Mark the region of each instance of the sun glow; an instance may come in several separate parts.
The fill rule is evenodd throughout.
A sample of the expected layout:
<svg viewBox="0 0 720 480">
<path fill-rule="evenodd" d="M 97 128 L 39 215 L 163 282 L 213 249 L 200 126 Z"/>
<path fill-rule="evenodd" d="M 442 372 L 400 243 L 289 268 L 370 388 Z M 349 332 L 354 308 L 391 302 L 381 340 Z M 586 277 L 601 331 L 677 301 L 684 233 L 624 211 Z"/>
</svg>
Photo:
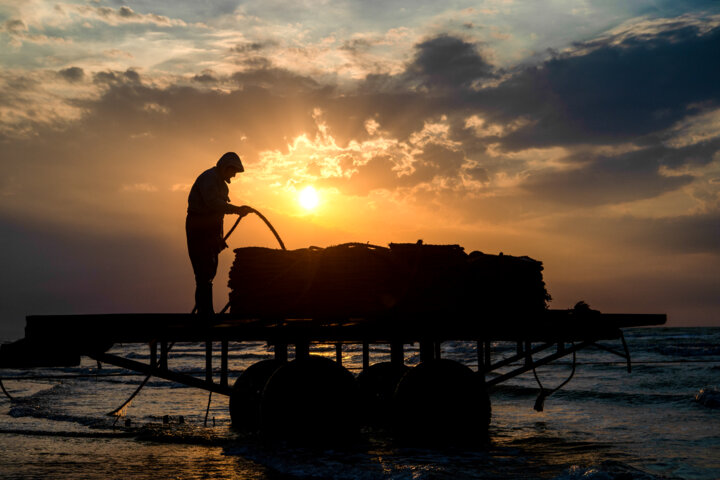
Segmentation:
<svg viewBox="0 0 720 480">
<path fill-rule="evenodd" d="M 307 186 L 301 191 L 299 195 L 298 200 L 301 206 L 307 210 L 313 210 L 318 206 L 319 202 L 319 196 L 317 192 L 313 186 Z"/>
</svg>

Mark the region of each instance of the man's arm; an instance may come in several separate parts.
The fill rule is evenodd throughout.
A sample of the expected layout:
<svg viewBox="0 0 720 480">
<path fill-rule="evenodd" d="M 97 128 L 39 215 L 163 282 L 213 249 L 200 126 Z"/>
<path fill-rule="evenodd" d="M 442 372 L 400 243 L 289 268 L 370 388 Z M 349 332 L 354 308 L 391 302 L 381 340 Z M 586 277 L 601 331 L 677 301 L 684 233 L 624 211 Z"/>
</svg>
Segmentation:
<svg viewBox="0 0 720 480">
<path fill-rule="evenodd" d="M 202 179 L 199 190 L 204 202 L 213 213 L 232 214 L 237 214 L 241 216 L 245 216 L 253 210 L 249 206 L 236 206 L 229 203 L 229 199 L 226 192 L 221 189 L 217 181 L 213 177 L 209 175 Z"/>
</svg>

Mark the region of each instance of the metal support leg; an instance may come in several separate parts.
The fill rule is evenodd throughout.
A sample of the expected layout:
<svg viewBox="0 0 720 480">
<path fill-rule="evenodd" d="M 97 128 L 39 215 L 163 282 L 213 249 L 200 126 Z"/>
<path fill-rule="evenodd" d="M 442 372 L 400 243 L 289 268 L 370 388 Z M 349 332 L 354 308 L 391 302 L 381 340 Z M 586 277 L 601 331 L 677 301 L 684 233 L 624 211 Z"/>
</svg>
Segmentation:
<svg viewBox="0 0 720 480">
<path fill-rule="evenodd" d="M 420 362 L 426 362 L 434 360 L 434 343 L 431 341 L 424 340 L 426 341 L 420 341 Z"/>
<path fill-rule="evenodd" d="M 404 345 L 400 342 L 395 342 L 391 344 L 391 364 L 402 366 L 404 363 Z"/>
<path fill-rule="evenodd" d="M 490 341 L 486 341 L 484 345 L 484 358 L 485 358 L 484 362 L 485 368 L 486 370 L 490 368 L 492 364 L 491 353 L 491 343 Z"/>
<path fill-rule="evenodd" d="M 532 362 L 531 356 L 532 344 L 530 341 L 526 341 L 524 346 L 525 360 L 525 365 L 530 365 Z"/>
<path fill-rule="evenodd" d="M 369 368 L 370 364 L 369 346 L 368 342 L 363 342 L 362 347 L 362 360 L 363 370 L 367 370 Z"/>
<path fill-rule="evenodd" d="M 274 346 L 274 354 L 275 360 L 283 363 L 287 362 L 288 358 L 288 348 L 287 344 L 281 343 L 276 343 Z"/>
<path fill-rule="evenodd" d="M 342 345 L 341 343 L 337 343 L 335 344 L 336 354 L 336 362 L 340 365 L 342 365 L 343 361 L 342 354 Z"/>
<path fill-rule="evenodd" d="M 206 341 L 206 382 L 213 383 L 212 366 L 212 341 Z"/>
<path fill-rule="evenodd" d="M 161 344 L 160 363 L 159 368 L 162 370 L 167 370 L 168 366 L 168 345 L 166 341 L 162 341 Z"/>
<path fill-rule="evenodd" d="M 149 346 L 150 350 L 150 364 L 151 368 L 156 368 L 157 366 L 157 341 L 152 341 L 154 342 L 150 342 Z"/>
<path fill-rule="evenodd" d="M 309 343 L 305 341 L 300 341 L 295 344 L 295 360 L 303 359 L 307 359 L 309 356 Z"/>
<path fill-rule="evenodd" d="M 477 341 L 476 354 L 477 352 L 477 370 L 480 375 L 481 373 L 483 380 L 484 378 L 485 367 L 484 360 L 484 343 L 481 341 Z"/>
<path fill-rule="evenodd" d="M 220 382 L 221 386 L 226 387 L 228 386 L 228 369 L 229 343 L 226 339 L 221 342 L 221 375 Z"/>
</svg>

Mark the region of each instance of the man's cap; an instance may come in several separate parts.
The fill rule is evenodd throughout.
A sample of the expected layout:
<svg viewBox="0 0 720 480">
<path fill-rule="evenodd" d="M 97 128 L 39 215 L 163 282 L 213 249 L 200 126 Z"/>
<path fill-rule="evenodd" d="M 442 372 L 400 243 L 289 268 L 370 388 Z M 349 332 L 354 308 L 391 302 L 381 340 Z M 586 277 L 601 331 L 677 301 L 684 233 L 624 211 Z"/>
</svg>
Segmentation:
<svg viewBox="0 0 720 480">
<path fill-rule="evenodd" d="M 222 168 L 222 167 L 231 166 L 237 168 L 239 172 L 244 172 L 244 168 L 240 158 L 235 152 L 227 152 L 219 159 L 217 163 L 217 167 Z"/>
</svg>

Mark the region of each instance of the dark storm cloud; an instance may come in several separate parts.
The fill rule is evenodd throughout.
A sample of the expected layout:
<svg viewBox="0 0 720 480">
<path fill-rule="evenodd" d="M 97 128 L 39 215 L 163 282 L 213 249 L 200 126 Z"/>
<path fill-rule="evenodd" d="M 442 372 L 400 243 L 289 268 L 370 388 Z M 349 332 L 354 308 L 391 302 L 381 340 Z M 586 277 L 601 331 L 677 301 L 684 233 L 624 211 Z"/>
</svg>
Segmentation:
<svg viewBox="0 0 720 480">
<path fill-rule="evenodd" d="M 193 75 L 193 80 L 200 83 L 209 84 L 215 83 L 219 80 L 215 76 L 213 72 L 209 71 L 205 71 L 200 74 Z"/>
<path fill-rule="evenodd" d="M 718 106 L 720 98 L 720 63 L 716 60 L 720 45 L 720 28 L 703 30 L 682 20 L 666 23 L 659 33 L 627 33 L 621 42 L 607 38 L 576 46 L 574 54 L 557 55 L 540 65 L 505 74 L 508 78 L 495 87 L 473 88 L 484 80 L 497 75 L 472 44 L 458 38 L 442 35 L 417 44 L 415 55 L 403 73 L 368 75 L 355 98 L 342 98 L 340 112 L 356 112 L 356 118 L 343 118 L 332 111 L 328 114 L 329 124 L 353 138 L 362 137 L 362 119 L 373 115 L 390 134 L 402 139 L 421 128 L 425 120 L 447 114 L 451 139 L 458 141 L 465 156 L 478 159 L 486 176 L 487 168 L 502 169 L 508 161 L 488 158 L 484 153 L 489 142 L 497 142 L 501 149 L 509 151 L 538 147 L 635 142 L 641 150 L 616 156 L 578 155 L 564 159 L 582 166 L 568 171 L 539 171 L 529 176 L 525 189 L 541 199 L 585 205 L 602 205 L 651 198 L 687 185 L 694 179 L 687 175 L 666 176 L 660 173 L 661 166 L 676 168 L 687 164 L 706 165 L 718 150 L 717 142 L 707 142 L 683 148 L 668 148 L 660 144 L 668 128 L 690 116 Z M 502 127 L 520 118 L 524 120 L 524 125 L 487 139 L 478 139 L 464 124 L 464 119 L 474 113 Z M 415 178 L 426 180 L 434 175 L 432 165 L 443 165 L 447 175 L 461 170 L 450 154 L 429 164 L 419 161 Z M 376 177 L 382 178 L 377 165 L 372 165 Z M 368 184 L 368 175 L 364 173 L 362 183 Z"/>
<path fill-rule="evenodd" d="M 271 89 L 283 95 L 300 91 L 306 92 L 316 89 L 320 86 L 316 81 L 308 77 L 298 74 L 286 69 L 270 67 L 270 62 L 263 58 L 259 65 L 252 65 L 260 68 L 255 68 L 235 73 L 231 76 L 232 80 L 242 87 L 255 86 Z"/>
<path fill-rule="evenodd" d="M 265 42 L 251 42 L 241 43 L 236 45 L 229 50 L 234 53 L 240 53 L 244 54 L 249 53 L 257 53 L 265 48 L 277 45 L 277 42 L 271 41 Z"/>
<path fill-rule="evenodd" d="M 493 76 L 493 67 L 483 59 L 477 50 L 476 46 L 461 39 L 447 35 L 441 35 L 416 45 L 416 56 L 405 72 L 407 77 L 419 80 L 422 85 L 431 88 L 468 88 L 476 81 Z"/>
<path fill-rule="evenodd" d="M 631 141 L 645 143 L 654 141 L 651 137 L 689 116 L 720 105 L 720 63 L 716 54 L 720 49 L 720 27 L 705 31 L 682 20 L 668 22 L 660 33 L 628 33 L 619 44 L 612 37 L 576 45 L 572 54 L 557 54 L 541 64 L 511 72 L 499 72 L 478 52 L 476 46 L 456 37 L 442 35 L 417 44 L 414 57 L 403 72 L 397 75 L 369 74 L 359 89 L 359 96 L 371 96 L 380 93 L 397 96 L 413 95 L 418 86 L 425 91 L 412 100 L 429 106 L 424 97 L 431 96 L 438 100 L 431 110 L 425 112 L 428 116 L 445 114 L 458 126 L 463 118 L 476 113 L 494 123 L 505 125 L 520 118 L 527 120 L 525 126 L 496 139 L 507 150 L 564 145 L 617 143 Z M 477 90 L 477 86 L 503 73 L 507 78 L 498 85 Z M 457 138 L 468 139 L 467 133 L 455 127 L 452 134 Z"/>
<path fill-rule="evenodd" d="M 94 82 L 101 84 L 105 83 L 108 84 L 121 84 L 126 83 L 137 84 L 141 83 L 141 77 L 134 69 L 129 69 L 124 72 L 111 71 L 97 72 L 94 76 Z"/>
<path fill-rule="evenodd" d="M 665 129 L 687 116 L 718 105 L 720 98 L 720 63 L 717 58 L 720 47 L 720 27 L 703 34 L 696 26 L 682 26 L 653 36 L 629 37 L 617 45 L 595 43 L 587 54 L 557 56 L 539 66 L 525 69 L 495 88 L 483 91 L 474 97 L 475 105 L 491 114 L 494 119 L 504 123 L 520 116 L 528 116 L 534 123 L 511 134 L 502 141 L 505 146 L 513 149 L 562 144 L 620 142 L 636 139 Z"/>
<path fill-rule="evenodd" d="M 61 77 L 70 82 L 78 82 L 84 78 L 84 70 L 79 67 L 70 67 L 65 69 L 60 70 L 58 73 Z"/>
<path fill-rule="evenodd" d="M 354 39 L 346 40 L 339 48 L 340 50 L 349 52 L 355 54 L 364 51 L 373 46 L 374 43 L 370 40 L 366 38 L 356 38 Z"/>
<path fill-rule="evenodd" d="M 235 62 L 245 67 L 252 72 L 253 71 L 273 68 L 271 60 L 265 57 L 259 56 L 253 56 L 249 57 L 245 57 Z"/>
<path fill-rule="evenodd" d="M 5 22 L 0 29 L 0 31 L 5 31 L 11 33 L 20 33 L 27 32 L 28 28 L 24 21 L 20 19 L 10 19 Z"/>
<path fill-rule="evenodd" d="M 419 87 L 427 92 L 435 95 L 467 96 L 474 92 L 471 88 L 476 82 L 494 77 L 495 73 L 492 65 L 487 62 L 478 51 L 476 45 L 459 38 L 448 35 L 440 35 L 416 44 L 413 58 L 406 66 L 405 71 L 397 75 L 383 74 L 369 74 L 359 90 L 369 92 L 409 92 Z M 363 41 L 358 44 L 346 47 L 355 51 L 363 47 Z"/>
<path fill-rule="evenodd" d="M 666 192 L 674 190 L 691 182 L 694 178 L 686 175 L 667 177 L 659 173 L 659 160 L 656 156 L 658 149 L 649 149 L 612 157 L 600 157 L 590 160 L 587 165 L 568 171 L 550 171 L 533 173 L 522 186 L 539 198 L 568 205 L 574 207 L 620 203 L 654 197 Z"/>
</svg>

